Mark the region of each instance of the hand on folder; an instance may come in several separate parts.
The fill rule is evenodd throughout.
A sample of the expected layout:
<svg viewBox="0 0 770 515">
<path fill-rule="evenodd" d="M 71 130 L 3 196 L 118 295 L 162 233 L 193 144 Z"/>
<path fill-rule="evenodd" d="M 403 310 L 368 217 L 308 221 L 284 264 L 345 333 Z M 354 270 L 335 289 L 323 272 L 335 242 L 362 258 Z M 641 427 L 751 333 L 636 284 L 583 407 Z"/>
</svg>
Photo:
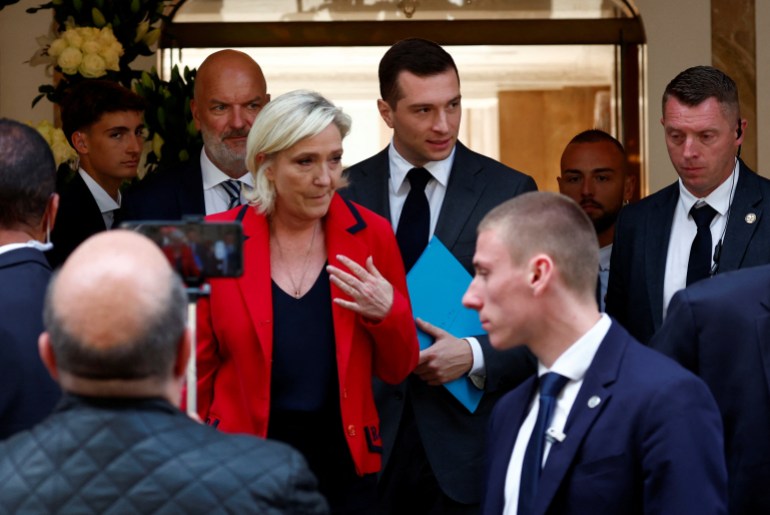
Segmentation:
<svg viewBox="0 0 770 515">
<path fill-rule="evenodd" d="M 426 349 L 420 352 L 418 365 L 413 372 L 422 380 L 431 385 L 438 386 L 462 377 L 470 371 L 473 364 L 473 355 L 469 344 L 464 340 L 455 337 L 446 331 L 418 318 L 416 320 L 418 328 L 435 339 L 434 343 Z"/>
</svg>

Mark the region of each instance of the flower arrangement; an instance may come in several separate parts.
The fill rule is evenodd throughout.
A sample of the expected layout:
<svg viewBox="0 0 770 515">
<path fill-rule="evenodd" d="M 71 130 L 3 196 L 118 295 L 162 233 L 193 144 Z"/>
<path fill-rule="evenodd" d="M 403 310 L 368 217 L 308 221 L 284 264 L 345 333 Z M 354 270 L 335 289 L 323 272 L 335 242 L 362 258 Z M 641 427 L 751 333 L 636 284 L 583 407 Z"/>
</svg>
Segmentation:
<svg viewBox="0 0 770 515">
<path fill-rule="evenodd" d="M 119 81 L 126 88 L 132 88 L 146 99 L 145 123 L 150 133 L 145 163 L 148 170 L 170 166 L 190 159 L 189 151 L 202 145 L 201 137 L 195 126 L 190 109 L 195 71 L 186 68 L 182 74 L 175 66 L 168 81 L 162 80 L 154 68 L 148 72 L 131 69 L 130 64 L 140 55 L 153 55 L 155 46 L 161 34 L 159 24 L 167 19 L 166 10 L 175 4 L 176 0 L 52 0 L 26 11 L 32 14 L 42 10 L 52 10 L 56 27 L 51 33 L 38 38 L 40 48 L 30 60 L 31 66 L 43 64 L 58 73 L 53 84 L 44 84 L 39 87 L 39 94 L 33 101 L 33 106 L 44 97 L 56 104 L 60 103 L 69 88 L 81 81 L 97 78 Z"/>
<path fill-rule="evenodd" d="M 124 53 L 123 47 L 114 36 L 110 26 L 106 26 L 100 29 L 93 27 L 69 27 L 56 39 L 48 45 L 46 52 L 51 64 L 55 64 L 65 75 L 72 75 L 79 74 L 86 78 L 98 78 L 104 76 L 108 70 L 120 72 L 119 59 Z"/>
<path fill-rule="evenodd" d="M 148 107 L 145 113 L 145 122 L 150 131 L 151 151 L 147 154 L 146 166 L 151 169 L 166 163 L 178 163 L 187 161 L 190 157 L 190 150 L 202 146 L 202 138 L 195 125 L 190 106 L 190 99 L 192 98 L 196 71 L 186 67 L 182 73 L 174 66 L 169 81 L 161 80 L 154 68 L 149 72 L 142 72 L 140 80 L 134 82 L 134 90 L 146 99 Z"/>
<path fill-rule="evenodd" d="M 39 94 L 33 101 L 33 106 L 44 97 L 54 103 L 60 103 L 67 89 L 80 81 L 97 77 L 118 81 L 126 87 L 131 87 L 132 82 L 140 77 L 141 72 L 130 68 L 130 64 L 140 55 L 153 55 L 153 49 L 160 36 L 159 23 L 166 20 L 165 9 L 173 3 L 169 0 L 52 0 L 45 4 L 27 9 L 27 13 L 36 13 L 42 10 L 52 9 L 57 29 L 48 35 L 38 38 L 40 48 L 29 61 L 31 65 L 44 64 L 63 74 L 56 84 L 46 84 L 39 87 Z"/>
<path fill-rule="evenodd" d="M 28 122 L 28 125 L 35 128 L 47 142 L 53 154 L 57 168 L 64 163 L 69 164 L 70 168 L 74 169 L 78 157 L 76 152 L 67 141 L 62 129 L 54 127 L 51 122 L 45 120 L 35 124 Z"/>
</svg>

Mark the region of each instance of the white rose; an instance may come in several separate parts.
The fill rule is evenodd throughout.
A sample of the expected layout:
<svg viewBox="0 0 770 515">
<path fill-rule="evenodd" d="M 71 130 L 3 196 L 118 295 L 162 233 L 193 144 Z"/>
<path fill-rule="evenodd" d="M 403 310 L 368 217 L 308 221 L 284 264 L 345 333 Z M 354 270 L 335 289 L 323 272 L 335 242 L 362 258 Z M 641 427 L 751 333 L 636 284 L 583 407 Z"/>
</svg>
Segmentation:
<svg viewBox="0 0 770 515">
<path fill-rule="evenodd" d="M 95 40 L 89 40 L 84 42 L 81 48 L 82 52 L 86 54 L 98 54 L 100 50 L 100 44 Z"/>
<path fill-rule="evenodd" d="M 102 46 L 108 46 L 118 41 L 117 40 L 110 26 L 106 26 L 99 31 L 97 36 L 96 36 L 99 42 Z"/>
<path fill-rule="evenodd" d="M 77 29 L 81 37 L 85 40 L 97 40 L 100 35 L 100 29 L 93 27 L 78 27 Z"/>
<path fill-rule="evenodd" d="M 57 168 L 61 163 L 72 160 L 76 157 L 74 150 L 65 142 L 61 142 L 55 141 L 51 146 Z"/>
<path fill-rule="evenodd" d="M 71 28 L 66 30 L 62 36 L 70 47 L 74 47 L 75 49 L 79 49 L 84 41 L 81 36 L 75 28 Z"/>
<path fill-rule="evenodd" d="M 55 58 L 59 56 L 62 52 L 68 45 L 66 41 L 62 38 L 58 38 L 52 42 L 48 49 L 48 55 Z"/>
<path fill-rule="evenodd" d="M 74 47 L 68 47 L 62 51 L 58 58 L 57 63 L 65 74 L 73 75 L 77 73 L 79 65 L 83 59 L 83 55 L 79 49 Z"/>
<path fill-rule="evenodd" d="M 81 75 L 86 78 L 97 78 L 106 74 L 106 65 L 104 59 L 97 54 L 86 54 L 83 58 L 80 64 L 79 69 Z"/>
<path fill-rule="evenodd" d="M 119 54 L 115 52 L 113 48 L 102 48 L 99 54 L 104 60 L 106 69 L 115 71 L 119 71 Z"/>
</svg>

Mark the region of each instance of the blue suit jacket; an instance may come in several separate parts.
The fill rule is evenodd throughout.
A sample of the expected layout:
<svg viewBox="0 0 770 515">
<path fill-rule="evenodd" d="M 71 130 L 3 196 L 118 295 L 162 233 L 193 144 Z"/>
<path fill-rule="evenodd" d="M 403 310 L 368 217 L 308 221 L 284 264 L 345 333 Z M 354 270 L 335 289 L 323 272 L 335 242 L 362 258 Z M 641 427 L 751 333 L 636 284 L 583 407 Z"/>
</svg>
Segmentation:
<svg viewBox="0 0 770 515">
<path fill-rule="evenodd" d="M 644 513 L 708 515 L 726 513 L 726 473 L 722 448 L 722 428 L 716 404 L 703 382 L 666 357 L 637 343 L 617 322 L 613 322 L 590 366 L 566 422 L 563 442 L 552 445 L 542 473 L 532 515 L 549 514 L 640 514 Z M 504 506 L 504 483 L 518 428 L 524 419 L 536 391 L 536 381 L 533 377 L 499 401 L 493 414 L 488 441 L 486 487 L 483 514 L 501 514 Z M 592 408 L 587 401 L 596 396 L 601 401 Z"/>
<path fill-rule="evenodd" d="M 383 444 L 383 470 L 389 460 L 401 419 L 405 396 L 409 394 L 424 447 L 432 469 L 443 491 L 454 500 L 470 505 L 481 501 L 481 476 L 483 468 L 484 435 L 489 416 L 497 399 L 536 371 L 534 360 L 524 348 L 501 353 L 491 348 L 485 335 L 479 339 L 485 358 L 487 376 L 484 396 L 475 413 L 471 414 L 442 386 L 429 386 L 414 375 L 398 386 L 375 383 L 375 395 L 381 419 L 381 433 Z M 469 272 L 473 274 L 472 263 L 476 240 L 476 227 L 485 214 L 499 204 L 517 195 L 537 188 L 532 178 L 470 150 L 458 142 L 445 197 L 434 233 Z M 351 185 L 340 192 L 343 196 L 363 205 L 390 220 L 388 148 L 347 170 Z"/>
<path fill-rule="evenodd" d="M 658 192 L 622 210 L 616 224 L 605 310 L 616 319 L 639 341 L 647 343 L 663 322 L 663 292 L 666 260 L 673 217 L 679 197 L 678 183 L 674 183 Z M 741 162 L 740 169 L 723 244 L 718 273 L 770 263 L 770 220 L 764 212 L 770 213 L 770 180 L 757 175 Z M 748 223 L 746 218 L 750 213 L 755 215 L 754 222 Z"/>
<path fill-rule="evenodd" d="M 770 513 L 770 265 L 733 272 L 701 282 L 677 293 L 672 300 L 666 321 L 651 342 L 651 346 L 671 356 L 704 380 L 711 390 L 719 406 L 723 419 L 729 482 L 729 510 L 731 514 L 749 514 Z"/>
<path fill-rule="evenodd" d="M 193 152 L 189 161 L 174 168 L 157 172 L 145 178 L 133 185 L 125 192 L 122 206 L 123 220 L 127 221 L 136 220 L 181 220 L 187 216 L 205 217 L 205 203 L 203 193 L 203 183 L 200 162 L 200 152 Z"/>
<path fill-rule="evenodd" d="M 38 338 L 43 329 L 42 313 L 44 295 L 52 272 L 45 257 L 40 251 L 32 248 L 21 248 L 0 254 L 0 336 L 0 440 L 16 432 L 29 428 L 41 420 L 51 412 L 60 396 L 60 390 L 46 370 L 38 354 Z"/>
</svg>

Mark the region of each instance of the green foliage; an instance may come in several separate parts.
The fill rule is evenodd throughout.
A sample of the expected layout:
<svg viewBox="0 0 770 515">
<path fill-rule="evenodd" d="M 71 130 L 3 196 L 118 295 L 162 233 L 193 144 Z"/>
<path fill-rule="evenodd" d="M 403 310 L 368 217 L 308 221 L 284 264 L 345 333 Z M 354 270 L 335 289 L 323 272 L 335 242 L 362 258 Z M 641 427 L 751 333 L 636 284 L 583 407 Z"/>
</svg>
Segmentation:
<svg viewBox="0 0 770 515">
<path fill-rule="evenodd" d="M 190 104 L 193 93 L 196 70 L 187 68 L 181 73 L 176 65 L 172 70 L 170 81 L 161 80 L 154 67 L 150 72 L 142 72 L 140 78 L 133 83 L 134 90 L 146 100 L 148 107 L 145 113 L 145 122 L 149 129 L 148 139 L 152 142 L 152 149 L 146 159 L 148 169 L 163 169 L 187 161 L 190 157 L 189 150 L 202 147 L 202 139 L 193 119 Z"/>
</svg>

